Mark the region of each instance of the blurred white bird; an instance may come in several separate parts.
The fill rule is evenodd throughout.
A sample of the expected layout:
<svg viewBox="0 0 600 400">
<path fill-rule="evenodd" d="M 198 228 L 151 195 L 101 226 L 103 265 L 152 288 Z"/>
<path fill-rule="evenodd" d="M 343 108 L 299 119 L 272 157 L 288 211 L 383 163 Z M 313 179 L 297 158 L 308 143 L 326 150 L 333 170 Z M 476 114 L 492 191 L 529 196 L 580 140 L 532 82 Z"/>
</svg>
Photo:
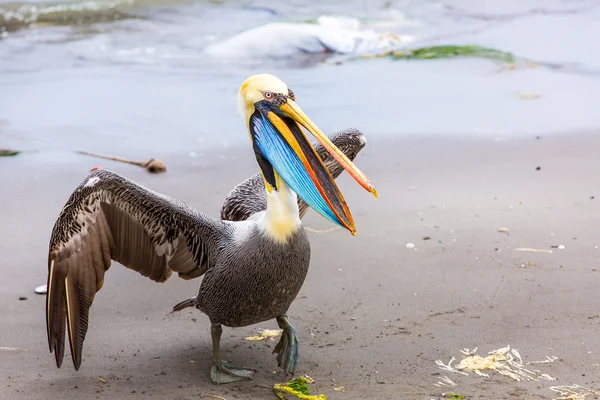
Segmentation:
<svg viewBox="0 0 600 400">
<path fill-rule="evenodd" d="M 224 41 L 206 47 L 205 52 L 214 56 L 226 58 L 241 58 L 263 56 L 282 58 L 301 53 L 317 54 L 322 53 L 353 54 L 359 55 L 380 53 L 393 50 L 415 39 L 411 36 L 405 36 L 392 33 L 379 33 L 372 30 L 361 30 L 359 21 L 355 18 L 331 16 L 321 16 L 316 23 L 270 23 L 240 33 Z"/>
</svg>

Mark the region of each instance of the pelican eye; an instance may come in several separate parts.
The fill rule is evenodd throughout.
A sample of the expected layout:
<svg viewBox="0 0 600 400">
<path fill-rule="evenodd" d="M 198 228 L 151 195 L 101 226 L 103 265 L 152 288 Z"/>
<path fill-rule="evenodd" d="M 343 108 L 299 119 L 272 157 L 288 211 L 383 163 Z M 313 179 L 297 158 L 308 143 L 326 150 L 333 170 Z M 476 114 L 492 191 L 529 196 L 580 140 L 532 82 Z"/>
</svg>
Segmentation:
<svg viewBox="0 0 600 400">
<path fill-rule="evenodd" d="M 263 91 L 263 95 L 266 100 L 273 100 L 275 96 L 274 95 L 273 93 L 269 91 L 265 91 L 264 93 Z"/>
</svg>

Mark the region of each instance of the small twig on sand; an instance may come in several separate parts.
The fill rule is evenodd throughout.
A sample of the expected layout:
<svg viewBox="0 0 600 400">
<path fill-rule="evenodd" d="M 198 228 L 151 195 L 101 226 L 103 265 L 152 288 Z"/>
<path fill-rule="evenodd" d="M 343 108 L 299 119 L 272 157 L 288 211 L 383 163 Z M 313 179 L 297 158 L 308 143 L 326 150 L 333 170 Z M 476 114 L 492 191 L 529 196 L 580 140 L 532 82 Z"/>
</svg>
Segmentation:
<svg viewBox="0 0 600 400">
<path fill-rule="evenodd" d="M 565 385 L 561 386 L 555 386 L 548 388 L 559 395 L 561 397 L 557 397 L 556 400 L 585 400 L 589 396 L 598 396 L 599 392 L 579 385 Z"/>
<path fill-rule="evenodd" d="M 145 168 L 148 172 L 153 173 L 159 173 L 166 172 L 166 166 L 162 160 L 156 159 L 151 159 L 147 162 L 135 161 L 125 159 L 118 157 L 113 157 L 96 154 L 83 151 L 77 151 L 78 154 L 81 154 L 91 156 L 124 163 L 135 165 Z"/>
<path fill-rule="evenodd" d="M 204 394 L 201 394 L 201 397 L 208 397 L 222 400 L 226 400 L 225 398 L 220 396 L 208 393 Z"/>
<path fill-rule="evenodd" d="M 7 352 L 11 352 L 18 353 L 23 352 L 28 350 L 23 348 L 10 347 L 6 347 L 0 346 L 0 351 Z"/>
<path fill-rule="evenodd" d="M 528 252 L 547 253 L 553 253 L 553 251 L 551 250 L 543 249 L 525 248 L 516 248 L 513 250 L 520 251 Z"/>
<path fill-rule="evenodd" d="M 310 227 L 306 226 L 303 228 L 307 231 L 319 234 L 327 233 L 335 231 L 341 229 L 341 227 L 335 227 L 327 229 L 321 230 L 312 228 Z"/>
</svg>

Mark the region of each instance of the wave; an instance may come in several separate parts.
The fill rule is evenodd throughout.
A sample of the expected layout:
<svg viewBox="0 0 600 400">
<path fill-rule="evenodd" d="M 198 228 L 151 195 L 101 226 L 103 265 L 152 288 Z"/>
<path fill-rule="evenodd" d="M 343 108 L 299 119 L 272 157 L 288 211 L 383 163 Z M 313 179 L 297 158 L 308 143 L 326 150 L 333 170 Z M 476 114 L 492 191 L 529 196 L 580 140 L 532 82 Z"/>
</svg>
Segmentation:
<svg viewBox="0 0 600 400">
<path fill-rule="evenodd" d="M 91 0 L 80 2 L 42 3 L 14 3 L 0 4 L 0 32 L 11 32 L 35 26 L 52 26 L 85 24 L 141 17 L 128 12 L 139 1 L 135 0 Z"/>
</svg>

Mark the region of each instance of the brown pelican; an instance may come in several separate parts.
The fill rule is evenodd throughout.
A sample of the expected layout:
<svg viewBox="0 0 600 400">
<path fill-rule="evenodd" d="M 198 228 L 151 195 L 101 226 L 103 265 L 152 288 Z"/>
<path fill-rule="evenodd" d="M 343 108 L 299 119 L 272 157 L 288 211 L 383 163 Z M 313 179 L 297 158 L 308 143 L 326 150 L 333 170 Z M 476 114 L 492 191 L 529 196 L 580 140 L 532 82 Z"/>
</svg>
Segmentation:
<svg viewBox="0 0 600 400">
<path fill-rule="evenodd" d="M 288 321 L 286 312 L 303 284 L 309 266 L 310 248 L 307 236 L 301 225 L 296 194 L 320 214 L 355 234 L 355 226 L 350 212 L 331 175 L 302 131 L 301 125 L 315 136 L 328 153 L 366 189 L 376 195 L 375 189 L 360 170 L 310 120 L 296 104 L 292 91 L 277 77 L 262 74 L 253 76 L 244 81 L 239 91 L 238 104 L 247 126 L 265 187 L 266 208 L 243 221 L 223 221 L 198 212 L 177 200 L 152 191 L 107 170 L 98 170 L 91 173 L 71 195 L 54 226 L 50 242 L 46 312 L 47 331 L 50 351 L 55 353 L 57 367 L 61 366 L 64 354 L 65 335 L 68 334 L 75 370 L 81 366 L 83 342 L 88 328 L 89 309 L 96 293 L 102 287 L 105 273 L 113 260 L 155 281 L 164 282 L 174 270 L 183 280 L 204 276 L 197 296 L 178 305 L 177 309 L 193 304 L 210 318 L 213 349 L 212 381 L 218 384 L 251 378 L 255 370 L 231 364 L 220 357 L 221 326 L 240 327 L 275 318 L 283 333 L 274 351 L 285 374 L 294 373 L 298 360 L 298 341 L 293 327 Z"/>
</svg>

